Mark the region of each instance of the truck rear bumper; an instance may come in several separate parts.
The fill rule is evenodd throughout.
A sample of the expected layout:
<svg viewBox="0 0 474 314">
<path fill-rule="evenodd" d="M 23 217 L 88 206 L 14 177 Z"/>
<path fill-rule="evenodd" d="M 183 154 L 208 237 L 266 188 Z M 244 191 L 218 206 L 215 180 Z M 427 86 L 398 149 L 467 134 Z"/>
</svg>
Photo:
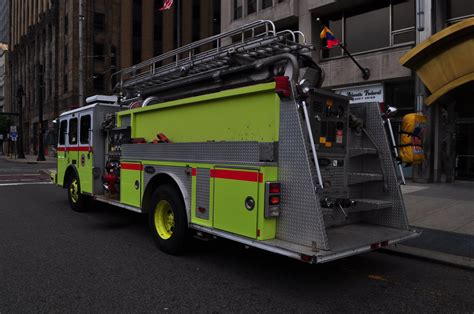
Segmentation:
<svg viewBox="0 0 474 314">
<path fill-rule="evenodd" d="M 313 264 L 319 263 L 323 263 L 366 252 L 398 243 L 413 238 L 417 237 L 422 233 L 415 230 L 403 230 L 387 227 L 373 225 L 359 224 L 349 225 L 337 228 L 338 235 L 331 234 L 331 228 L 328 233 L 330 242 L 347 241 L 338 245 L 335 242 L 333 249 L 328 251 L 314 250 L 310 247 L 296 244 L 278 239 L 261 241 L 243 237 L 223 231 L 215 229 L 192 224 L 191 228 L 207 233 L 238 242 L 248 246 L 257 248 Z M 356 234 L 346 232 L 355 230 Z M 366 235 L 364 239 L 361 236 Z"/>
</svg>

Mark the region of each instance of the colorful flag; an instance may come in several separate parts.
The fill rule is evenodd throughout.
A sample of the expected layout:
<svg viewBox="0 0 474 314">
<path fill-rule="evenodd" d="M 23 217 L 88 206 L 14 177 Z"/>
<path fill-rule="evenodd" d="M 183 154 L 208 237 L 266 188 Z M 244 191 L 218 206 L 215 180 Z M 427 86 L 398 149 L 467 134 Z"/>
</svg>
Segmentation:
<svg viewBox="0 0 474 314">
<path fill-rule="evenodd" d="M 167 10 L 171 8 L 173 4 L 173 0 L 164 0 L 163 7 L 158 10 L 162 11 Z"/>
<path fill-rule="evenodd" d="M 327 40 L 327 47 L 330 49 L 335 47 L 339 45 L 340 43 L 340 41 L 336 38 L 331 30 L 326 26 L 324 26 L 324 27 L 320 34 L 320 37 L 322 40 L 325 39 Z"/>
</svg>

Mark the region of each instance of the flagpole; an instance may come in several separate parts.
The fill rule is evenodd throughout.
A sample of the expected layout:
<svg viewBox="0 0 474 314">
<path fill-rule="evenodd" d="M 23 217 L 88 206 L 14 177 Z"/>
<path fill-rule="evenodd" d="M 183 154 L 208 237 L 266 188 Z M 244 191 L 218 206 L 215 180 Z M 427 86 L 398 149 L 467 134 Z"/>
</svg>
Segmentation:
<svg viewBox="0 0 474 314">
<path fill-rule="evenodd" d="M 351 59 L 361 71 L 362 73 L 362 77 L 364 80 L 368 80 L 370 77 L 370 70 L 367 68 L 363 68 L 360 64 L 352 55 L 341 42 L 339 45 L 343 50 Z"/>
</svg>

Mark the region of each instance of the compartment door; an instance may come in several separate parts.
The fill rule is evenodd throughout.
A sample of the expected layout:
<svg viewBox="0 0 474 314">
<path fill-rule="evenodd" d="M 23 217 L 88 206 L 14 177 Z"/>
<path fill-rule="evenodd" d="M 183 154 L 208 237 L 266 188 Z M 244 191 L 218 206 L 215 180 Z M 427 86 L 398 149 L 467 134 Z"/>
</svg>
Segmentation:
<svg viewBox="0 0 474 314">
<path fill-rule="evenodd" d="M 257 238 L 258 190 L 261 176 L 258 170 L 220 168 L 216 168 L 210 172 L 214 182 L 214 227 L 221 230 L 252 238 Z"/>
<path fill-rule="evenodd" d="M 120 202 L 129 205 L 136 207 L 141 207 L 141 190 L 142 180 L 141 182 L 142 174 L 142 164 L 139 162 L 127 162 L 125 161 L 121 163 L 120 186 Z"/>
</svg>

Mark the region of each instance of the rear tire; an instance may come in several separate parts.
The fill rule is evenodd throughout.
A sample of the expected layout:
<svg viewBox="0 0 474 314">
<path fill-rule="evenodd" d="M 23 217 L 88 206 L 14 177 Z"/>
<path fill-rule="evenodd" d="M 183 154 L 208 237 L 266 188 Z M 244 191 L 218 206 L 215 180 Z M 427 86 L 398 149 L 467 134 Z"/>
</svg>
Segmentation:
<svg viewBox="0 0 474 314">
<path fill-rule="evenodd" d="M 185 206 L 180 193 L 171 185 L 160 185 L 155 191 L 152 196 L 149 211 L 149 223 L 151 232 L 154 240 L 160 250 L 169 254 L 178 255 L 184 252 L 187 243 L 188 235 L 188 224 Z"/>
<path fill-rule="evenodd" d="M 74 172 L 71 176 L 68 181 L 67 188 L 68 194 L 68 198 L 71 209 L 77 212 L 84 212 L 88 210 L 89 205 L 89 198 L 85 195 L 81 194 L 80 183 L 78 176 Z"/>
</svg>

